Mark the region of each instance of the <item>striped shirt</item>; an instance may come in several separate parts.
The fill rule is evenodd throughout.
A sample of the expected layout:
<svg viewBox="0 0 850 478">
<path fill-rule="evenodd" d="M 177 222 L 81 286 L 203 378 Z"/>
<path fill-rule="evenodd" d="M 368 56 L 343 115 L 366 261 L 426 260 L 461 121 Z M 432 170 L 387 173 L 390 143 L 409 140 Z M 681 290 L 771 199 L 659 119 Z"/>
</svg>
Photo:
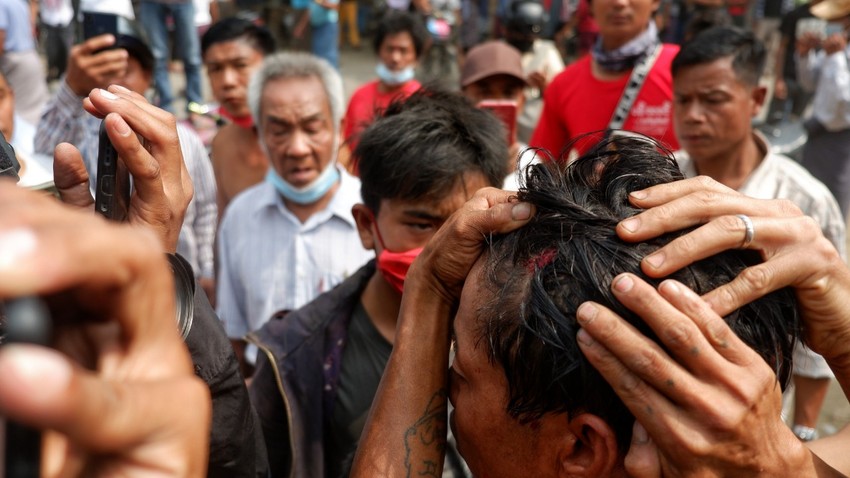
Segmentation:
<svg viewBox="0 0 850 478">
<path fill-rule="evenodd" d="M 186 211 L 178 240 L 178 251 L 192 266 L 197 277 L 210 278 L 214 277 L 213 255 L 217 216 L 215 180 L 208 155 L 200 139 L 194 131 L 178 122 L 177 131 L 185 163 L 194 187 L 194 195 Z M 96 184 L 99 127 L 101 120 L 88 114 L 82 107 L 82 100 L 63 81 L 55 94 L 47 104 L 37 128 L 34 145 L 36 152 L 52 156 L 55 146 L 62 142 L 72 143 L 79 149 L 90 176 L 90 184 L 93 191 Z"/>
<path fill-rule="evenodd" d="M 270 183 L 264 181 L 240 193 L 229 205 L 220 224 L 218 235 L 218 249 L 219 271 L 217 283 L 217 311 L 224 324 L 229 337 L 240 338 L 249 332 L 257 329 L 279 310 L 294 310 L 306 304 L 321 293 L 327 291 L 352 274 L 375 255 L 363 249 L 351 211 L 352 206 L 360 201 L 360 181 L 342 171 L 341 183 L 327 207 L 309 217 L 305 223 L 301 223 L 286 207 L 281 196 Z"/>
</svg>

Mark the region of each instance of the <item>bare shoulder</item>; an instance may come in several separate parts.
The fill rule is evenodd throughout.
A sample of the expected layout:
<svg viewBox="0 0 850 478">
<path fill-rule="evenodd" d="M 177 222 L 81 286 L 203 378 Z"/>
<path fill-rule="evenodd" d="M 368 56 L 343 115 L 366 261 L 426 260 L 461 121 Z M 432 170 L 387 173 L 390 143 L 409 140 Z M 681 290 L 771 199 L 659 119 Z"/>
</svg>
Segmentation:
<svg viewBox="0 0 850 478">
<path fill-rule="evenodd" d="M 220 148 L 225 147 L 229 143 L 236 137 L 237 133 L 235 130 L 237 126 L 229 124 L 220 127 L 213 139 L 211 144 L 213 148 L 219 147 Z"/>
</svg>

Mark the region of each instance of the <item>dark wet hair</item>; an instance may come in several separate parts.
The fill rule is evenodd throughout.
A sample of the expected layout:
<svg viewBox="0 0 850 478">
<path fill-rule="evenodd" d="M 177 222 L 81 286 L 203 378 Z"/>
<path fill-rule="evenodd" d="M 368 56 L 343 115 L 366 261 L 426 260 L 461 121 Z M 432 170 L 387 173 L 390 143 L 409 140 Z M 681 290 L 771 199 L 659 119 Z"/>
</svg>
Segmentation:
<svg viewBox="0 0 850 478">
<path fill-rule="evenodd" d="M 594 414 L 604 419 L 614 429 L 623 454 L 628 448 L 634 418 L 602 376 L 591 366 L 578 347 L 576 312 L 582 302 L 593 301 L 607 306 L 652 340 L 659 340 L 641 318 L 620 304 L 611 291 L 611 282 L 619 273 L 630 272 L 657 286 L 662 281 L 644 276 L 639 263 L 645 256 L 688 231 L 681 231 L 640 243 L 626 243 L 614 232 L 618 222 L 641 211 L 630 204 L 628 193 L 683 178 L 675 161 L 646 140 L 615 138 L 604 142 L 571 164 L 552 161 L 530 167 L 517 197 L 534 205 L 537 211 L 530 223 L 517 231 L 493 239 L 486 257 L 485 282 L 494 298 L 480 313 L 478 345 L 486 348 L 492 362 L 503 368 L 509 387 L 508 413 L 520 420 L 532 420 L 549 413 Z M 753 302 L 725 317 L 732 330 L 774 369 L 782 386 L 790 376 L 793 347 L 801 332 L 794 293 L 785 288 Z M 670 276 L 702 294 L 732 280 L 746 267 L 761 261 L 756 252 L 733 249 L 695 263 Z"/>
</svg>

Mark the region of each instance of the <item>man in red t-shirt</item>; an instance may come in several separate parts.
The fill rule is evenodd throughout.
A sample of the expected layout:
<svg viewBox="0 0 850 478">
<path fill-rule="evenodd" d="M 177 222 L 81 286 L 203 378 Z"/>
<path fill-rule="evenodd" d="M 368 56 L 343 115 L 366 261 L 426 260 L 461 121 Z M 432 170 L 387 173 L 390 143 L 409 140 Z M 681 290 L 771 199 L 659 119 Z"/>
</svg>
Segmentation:
<svg viewBox="0 0 850 478">
<path fill-rule="evenodd" d="M 377 110 L 383 110 L 395 98 L 408 96 L 422 86 L 414 77 L 414 70 L 423 51 L 428 33 L 419 18 L 408 12 L 389 10 L 378 25 L 374 40 L 374 49 L 379 61 L 375 71 L 379 78 L 363 85 L 354 92 L 349 102 L 344 125 L 344 137 L 349 151 L 353 151 L 356 145 L 356 135 L 371 123 Z M 345 164 L 350 172 L 357 168 L 352 164 Z"/>
<path fill-rule="evenodd" d="M 657 33 L 651 14 L 658 8 L 660 0 L 591 0 L 590 6 L 599 28 L 599 39 L 589 55 L 573 63 L 554 79 L 545 92 L 543 112 L 530 142 L 531 146 L 544 148 L 557 155 L 573 140 L 584 134 L 607 129 L 617 105 L 629 80 L 632 69 L 638 59 L 653 52 L 658 44 Z M 678 49 L 676 45 L 663 45 L 623 124 L 623 129 L 649 135 L 675 151 L 678 147 L 672 124 L 672 84 L 670 64 Z M 576 142 L 573 147 L 577 153 L 583 153 L 600 137 L 601 133 Z"/>
</svg>

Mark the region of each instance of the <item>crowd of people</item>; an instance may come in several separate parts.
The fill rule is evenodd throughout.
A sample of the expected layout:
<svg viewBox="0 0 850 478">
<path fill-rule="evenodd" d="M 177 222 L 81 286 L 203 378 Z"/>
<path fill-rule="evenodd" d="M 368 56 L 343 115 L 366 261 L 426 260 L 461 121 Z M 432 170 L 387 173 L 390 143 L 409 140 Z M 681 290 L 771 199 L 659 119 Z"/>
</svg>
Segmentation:
<svg viewBox="0 0 850 478">
<path fill-rule="evenodd" d="M 231 2 L 242 13 L 229 16 L 220 2 L 182 0 L 102 1 L 4 0 L 0 7 L 0 131 L 11 146 L 0 148 L 0 173 L 17 181 L 47 157 L 53 176 L 45 195 L 0 180 L 0 300 L 38 295 L 51 311 L 51 346 L 0 341 L 0 411 L 8 420 L 43 431 L 40 466 L 42 476 L 478 477 L 843 476 L 850 474 L 850 426 L 820 438 L 816 422 L 832 381 L 850 397 L 850 284 L 845 232 L 850 186 L 850 1 L 818 0 L 802 5 L 632 0 L 458 2 L 426 0 L 371 5 L 372 26 L 358 20 L 358 0 L 292 3 L 278 23 L 261 24 L 274 8 L 259 2 Z M 103 131 L 133 179 L 126 224 L 107 221 L 94 212 Z M 371 40 L 376 75 L 346 98 L 340 70 L 341 22 L 351 49 Z M 808 136 L 799 162 L 780 153 L 757 126 L 760 120 L 803 123 Z M 115 19 L 116 31 L 87 37 L 82 31 L 92 11 Z M 170 83 L 172 58 L 181 60 L 186 77 L 185 102 L 176 101 Z M 200 84 L 205 72 L 216 106 L 204 110 Z M 3 312 L 0 327 L 9 336 L 21 317 Z M 202 140 L 203 115 L 215 118 L 215 134 Z M 787 425 L 782 410 L 785 393 L 795 404 Z M 45 43 L 46 69 L 37 49 L 38 29 Z"/>
</svg>

